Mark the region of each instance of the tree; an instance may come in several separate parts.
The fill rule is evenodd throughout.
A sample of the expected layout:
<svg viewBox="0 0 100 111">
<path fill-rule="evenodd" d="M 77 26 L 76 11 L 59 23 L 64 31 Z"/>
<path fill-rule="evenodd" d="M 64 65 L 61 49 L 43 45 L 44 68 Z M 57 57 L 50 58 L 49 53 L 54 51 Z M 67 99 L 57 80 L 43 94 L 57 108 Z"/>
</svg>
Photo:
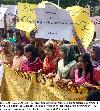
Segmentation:
<svg viewBox="0 0 100 111">
<path fill-rule="evenodd" d="M 79 5 L 79 6 L 86 7 L 88 5 L 89 5 L 91 9 L 90 12 L 91 10 L 91 15 L 94 15 L 94 13 L 97 14 L 99 14 L 100 10 L 100 8 L 96 8 L 96 5 L 99 4 L 100 4 L 100 0 L 59 0 L 60 6 L 60 7 L 65 8 L 70 6 Z M 10 4 L 8 5 L 13 4 L 14 5 L 18 3 L 19 2 L 21 2 L 26 3 L 24 2 L 30 3 L 37 4 L 43 1 L 48 1 L 53 3 L 58 4 L 58 0 L 0 0 L 0 4 Z"/>
<path fill-rule="evenodd" d="M 77 5 L 77 4 L 81 6 L 85 6 L 89 4 L 92 6 L 95 6 L 99 1 L 100 3 L 100 0 L 59 0 L 60 4 L 61 7 L 66 8 L 68 6 L 70 6 Z M 58 0 L 0 0 L 0 3 L 5 4 L 17 4 L 18 2 L 22 2 L 26 3 L 24 2 L 32 3 L 36 3 L 37 4 L 43 1 L 47 1 L 52 2 L 56 4 L 58 4 Z"/>
</svg>

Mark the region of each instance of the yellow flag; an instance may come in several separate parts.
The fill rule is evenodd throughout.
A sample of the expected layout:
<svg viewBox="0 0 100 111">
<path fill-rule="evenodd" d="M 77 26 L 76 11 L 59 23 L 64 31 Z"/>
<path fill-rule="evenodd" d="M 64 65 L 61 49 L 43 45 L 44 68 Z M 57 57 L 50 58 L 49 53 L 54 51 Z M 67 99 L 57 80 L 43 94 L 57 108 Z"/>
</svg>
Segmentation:
<svg viewBox="0 0 100 111">
<path fill-rule="evenodd" d="M 84 15 L 88 16 L 89 14 L 89 10 L 85 8 L 78 6 L 74 6 L 70 7 L 67 7 L 66 9 L 69 13 L 71 15 L 72 19 L 75 19 L 77 16 L 81 14 L 82 15 Z"/>
<path fill-rule="evenodd" d="M 24 22 L 20 21 L 22 22 L 18 22 L 16 25 L 16 28 L 27 32 L 31 32 L 31 31 L 36 29 L 36 25 L 34 23 Z"/>
<path fill-rule="evenodd" d="M 69 12 L 69 13 L 71 16 L 74 23 L 74 26 L 76 30 L 77 34 L 85 48 L 87 48 L 92 40 L 93 38 L 94 32 L 95 28 L 94 30 L 94 25 L 93 24 L 89 18 L 89 14 L 88 10 L 79 6 L 72 6 L 74 7 L 69 7 L 65 9 Z M 72 40 L 75 44 L 74 40 L 75 39 Z"/>
<path fill-rule="evenodd" d="M 16 28 L 24 31 L 29 32 L 33 30 L 35 27 L 36 29 L 35 24 L 36 17 L 34 9 L 38 6 L 36 4 L 22 3 L 18 3 L 18 13 L 19 21 L 16 25 Z"/>
<path fill-rule="evenodd" d="M 22 3 L 18 3 L 18 14 L 19 20 L 26 22 L 24 21 L 29 22 L 33 22 L 36 18 L 35 12 L 34 9 L 38 6 L 36 4 Z"/>
</svg>

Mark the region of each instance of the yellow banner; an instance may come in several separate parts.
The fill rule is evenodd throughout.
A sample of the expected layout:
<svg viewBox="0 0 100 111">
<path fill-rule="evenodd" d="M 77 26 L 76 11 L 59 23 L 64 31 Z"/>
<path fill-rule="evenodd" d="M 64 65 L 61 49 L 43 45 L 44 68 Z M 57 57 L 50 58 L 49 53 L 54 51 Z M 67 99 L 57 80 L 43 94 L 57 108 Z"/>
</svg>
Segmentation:
<svg viewBox="0 0 100 111">
<path fill-rule="evenodd" d="M 31 32 L 31 31 L 36 29 L 36 27 L 34 23 L 24 22 L 21 21 L 16 24 L 16 28 L 26 32 Z"/>
<path fill-rule="evenodd" d="M 73 6 L 71 7 L 67 7 L 66 9 L 70 14 L 73 18 L 74 20 L 79 14 L 80 16 L 80 14 L 85 16 L 89 16 L 89 10 L 86 8 L 85 8 L 78 6 Z"/>
<path fill-rule="evenodd" d="M 38 6 L 36 4 L 22 3 L 18 3 L 18 14 L 19 20 L 26 22 L 33 22 L 36 18 L 35 12 L 34 9 Z"/>
<path fill-rule="evenodd" d="M 18 13 L 19 21 L 16 25 L 16 28 L 24 31 L 29 32 L 33 30 L 35 27 L 36 29 L 35 24 L 36 17 L 34 9 L 38 6 L 35 4 L 22 3 L 18 3 Z"/>
<path fill-rule="evenodd" d="M 13 70 L 7 66 L 4 66 L 5 71 L 4 72 L 3 79 L 1 85 L 1 100 L 12 101 L 76 101 L 85 100 L 85 99 L 87 95 L 87 91 L 86 89 L 82 90 L 82 94 L 69 91 L 65 89 L 63 89 L 56 84 L 55 82 L 50 79 L 51 80 L 46 79 L 45 84 L 42 83 L 44 83 L 42 78 L 41 75 L 36 76 L 35 74 L 32 74 L 17 72 Z M 52 83 L 52 87 L 51 85 Z"/>
<path fill-rule="evenodd" d="M 89 18 L 89 13 L 88 9 L 77 6 L 72 6 L 74 7 L 69 7 L 65 9 L 69 12 L 69 13 L 71 16 L 74 23 L 74 27 L 75 27 L 77 34 L 85 48 L 87 48 L 92 40 L 94 35 L 94 29 L 95 31 L 94 26 L 93 24 Z M 73 45 L 75 42 L 74 38 L 72 41 Z"/>
</svg>

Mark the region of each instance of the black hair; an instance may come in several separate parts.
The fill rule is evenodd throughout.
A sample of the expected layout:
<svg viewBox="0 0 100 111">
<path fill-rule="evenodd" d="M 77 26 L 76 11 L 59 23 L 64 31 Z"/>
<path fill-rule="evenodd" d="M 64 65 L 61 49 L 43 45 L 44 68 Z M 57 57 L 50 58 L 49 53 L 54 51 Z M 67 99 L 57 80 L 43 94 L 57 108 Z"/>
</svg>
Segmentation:
<svg viewBox="0 0 100 111">
<path fill-rule="evenodd" d="M 86 100 L 89 101 L 100 101 L 100 89 L 96 89 L 98 90 L 93 91 L 87 96 Z"/>
<path fill-rule="evenodd" d="M 77 45 L 72 45 L 76 53 L 76 54 L 80 55 L 80 53 L 79 49 Z"/>
<path fill-rule="evenodd" d="M 66 40 L 64 40 L 64 44 L 70 44 L 70 42 Z"/>
<path fill-rule="evenodd" d="M 37 52 L 36 47 L 30 44 L 25 47 L 25 52 L 31 52 L 32 54 L 32 59 L 35 60 L 39 55 L 38 54 L 38 50 Z"/>
<path fill-rule="evenodd" d="M 18 36 L 21 35 L 20 32 L 16 32 L 17 37 Z"/>
<path fill-rule="evenodd" d="M 7 38 L 7 34 L 2 34 L 2 38 L 5 39 Z"/>
<path fill-rule="evenodd" d="M 92 63 L 90 59 L 90 55 L 87 53 L 84 54 L 80 56 L 82 57 L 84 64 L 86 65 L 85 68 L 86 66 L 85 71 L 85 80 L 87 75 L 89 72 L 91 74 L 90 77 L 90 82 L 93 83 L 93 75 L 94 69 Z M 78 69 L 79 73 L 78 77 L 81 77 L 82 73 L 82 69 L 79 67 Z M 86 64 L 87 63 L 89 64 Z"/>
<path fill-rule="evenodd" d="M 94 35 L 92 41 L 94 41 L 96 37 L 96 32 L 94 32 Z"/>
<path fill-rule="evenodd" d="M 8 30 L 8 32 L 9 34 L 13 34 L 15 32 L 12 30 Z"/>
<path fill-rule="evenodd" d="M 30 34 L 30 38 L 32 36 L 35 36 L 35 32 L 33 30 Z"/>
<path fill-rule="evenodd" d="M 72 45 L 73 48 L 76 53 L 76 60 L 75 58 L 76 62 L 78 62 L 78 59 L 80 56 L 81 55 L 79 49 L 77 45 Z"/>
<path fill-rule="evenodd" d="M 21 55 L 25 54 L 24 53 L 24 49 L 23 45 L 18 44 L 14 47 L 14 51 L 16 48 L 16 50 L 20 50 L 21 51 Z"/>
</svg>

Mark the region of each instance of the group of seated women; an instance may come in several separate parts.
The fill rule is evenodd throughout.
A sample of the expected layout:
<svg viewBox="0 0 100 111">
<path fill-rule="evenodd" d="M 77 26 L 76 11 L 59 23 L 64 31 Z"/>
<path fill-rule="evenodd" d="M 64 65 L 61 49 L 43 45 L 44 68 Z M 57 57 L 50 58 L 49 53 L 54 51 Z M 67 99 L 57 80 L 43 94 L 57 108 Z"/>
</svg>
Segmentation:
<svg viewBox="0 0 100 111">
<path fill-rule="evenodd" d="M 63 80 L 67 83 L 71 85 L 72 85 L 75 83 L 80 86 L 81 85 L 90 85 L 88 84 L 96 85 L 100 85 L 100 46 L 96 46 L 96 45 L 91 48 L 89 53 L 79 54 L 77 54 L 77 52 L 74 47 L 70 44 L 63 43 L 63 44 L 58 45 L 56 41 L 50 40 L 46 42 L 43 51 L 44 49 L 45 56 L 44 61 L 42 61 L 41 56 L 38 52 L 36 46 L 31 44 L 24 46 L 20 44 L 16 45 L 13 48 L 12 46 L 8 41 L 4 40 L 1 43 L 2 50 L 0 56 L 1 60 L 2 58 L 3 63 L 9 65 L 15 70 L 23 72 L 33 72 L 37 74 L 38 72 L 43 74 L 48 78 L 54 77 L 56 81 L 57 82 L 61 80 Z"/>
</svg>

